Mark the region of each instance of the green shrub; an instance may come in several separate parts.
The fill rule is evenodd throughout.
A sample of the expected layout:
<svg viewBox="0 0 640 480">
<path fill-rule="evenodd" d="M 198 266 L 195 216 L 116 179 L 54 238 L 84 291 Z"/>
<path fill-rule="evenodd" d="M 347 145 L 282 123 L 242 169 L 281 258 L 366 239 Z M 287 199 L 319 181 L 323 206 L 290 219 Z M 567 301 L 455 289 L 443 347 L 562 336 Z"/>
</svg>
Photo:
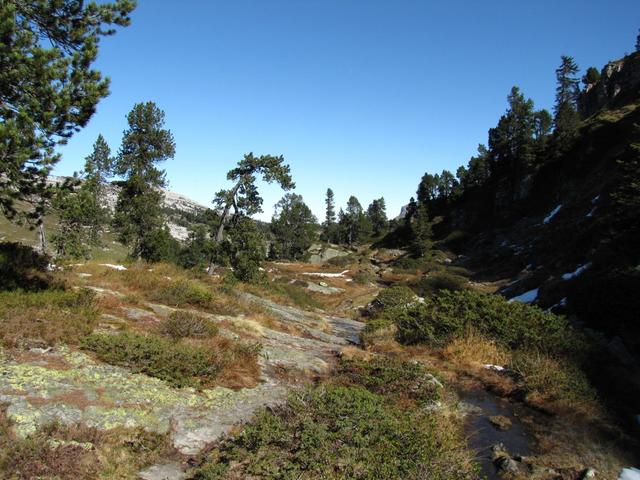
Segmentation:
<svg viewBox="0 0 640 480">
<path fill-rule="evenodd" d="M 416 302 L 416 295 L 411 289 L 405 286 L 394 286 L 380 291 L 375 301 L 376 307 L 382 311 L 396 307 L 403 307 L 412 304 Z"/>
<path fill-rule="evenodd" d="M 431 296 L 442 290 L 458 291 L 466 288 L 467 278 L 462 276 L 446 272 L 440 272 L 432 275 L 425 276 L 414 282 L 410 286 L 422 297 L 426 297 Z"/>
<path fill-rule="evenodd" d="M 179 339 L 189 337 L 210 337 L 215 336 L 218 332 L 217 326 L 211 321 L 191 312 L 175 311 L 161 324 L 161 332 L 175 339 Z"/>
<path fill-rule="evenodd" d="M 424 366 L 416 362 L 406 362 L 381 355 L 369 361 L 353 360 L 344 360 L 340 362 L 338 369 L 339 381 L 343 383 L 362 386 L 372 392 L 389 397 L 399 397 L 410 398 L 421 404 L 432 402 L 440 398 L 441 389 L 437 384 L 432 375 L 426 370 Z"/>
<path fill-rule="evenodd" d="M 392 320 L 386 316 L 380 316 L 368 320 L 362 332 L 365 336 L 387 328 L 394 324 L 393 320 Z"/>
<path fill-rule="evenodd" d="M 186 305 L 201 306 L 205 306 L 213 300 L 213 293 L 209 290 L 193 281 L 184 280 L 180 280 L 170 284 L 169 286 L 158 290 L 152 295 L 153 300 L 178 307 Z"/>
<path fill-rule="evenodd" d="M 111 364 L 126 367 L 135 373 L 142 373 L 165 381 L 177 387 L 192 386 L 196 387 L 209 385 L 216 377 L 223 367 L 223 360 L 220 356 L 202 347 L 175 342 L 151 335 L 147 336 L 129 332 L 114 334 L 105 334 L 93 333 L 82 341 L 82 347 L 95 353 L 100 360 Z"/>
<path fill-rule="evenodd" d="M 469 291 L 454 292 L 443 290 L 433 297 L 426 300 L 424 304 L 418 304 L 394 312 L 394 318 L 397 328 L 397 339 L 404 344 L 424 343 L 441 345 L 456 337 L 463 335 L 467 327 L 472 327 L 485 337 L 511 348 L 536 348 L 542 351 L 557 352 L 572 352 L 585 348 L 579 336 L 569 325 L 566 319 L 532 306 L 518 302 L 509 302 L 499 295 L 487 295 Z"/>
<path fill-rule="evenodd" d="M 194 478 L 199 480 L 223 478 L 227 469 L 231 467 L 236 478 L 293 479 L 337 479 L 348 478 L 371 479 L 408 479 L 431 478 L 445 480 L 476 478 L 464 457 L 464 443 L 459 436 L 439 423 L 446 421 L 444 417 L 424 413 L 419 410 L 401 408 L 380 395 L 359 386 L 328 385 L 293 394 L 286 406 L 259 414 L 238 436 L 225 442 L 211 453 L 208 461 L 196 473 Z"/>
</svg>

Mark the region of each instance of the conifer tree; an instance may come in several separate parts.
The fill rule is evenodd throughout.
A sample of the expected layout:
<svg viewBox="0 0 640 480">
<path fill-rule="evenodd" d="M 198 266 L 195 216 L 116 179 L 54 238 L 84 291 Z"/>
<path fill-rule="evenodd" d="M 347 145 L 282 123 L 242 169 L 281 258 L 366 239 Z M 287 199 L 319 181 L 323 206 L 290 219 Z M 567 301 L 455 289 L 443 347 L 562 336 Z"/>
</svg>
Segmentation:
<svg viewBox="0 0 640 480">
<path fill-rule="evenodd" d="M 640 30 L 639 28 L 639 32 L 637 36 L 636 43 L 636 52 L 640 52 Z"/>
<path fill-rule="evenodd" d="M 326 203 L 326 208 L 325 227 L 329 227 L 334 224 L 335 224 L 336 220 L 335 207 L 334 193 L 332 189 L 328 187 L 326 194 L 325 205 Z"/>
<path fill-rule="evenodd" d="M 52 192 L 46 185 L 46 179 L 53 166 L 61 158 L 55 152 L 55 147 L 66 142 L 78 129 L 85 126 L 95 111 L 98 102 L 108 94 L 108 80 L 92 67 L 97 57 L 100 38 L 114 33 L 113 26 L 126 26 L 130 23 L 129 14 L 134 9 L 134 1 L 120 0 L 108 3 L 84 2 L 75 0 L 35 1 L 7 0 L 0 3 L 0 121 L 0 209 L 7 218 L 16 218 L 18 213 L 14 206 L 15 200 L 28 199 L 34 200 L 34 209 L 26 214 L 27 219 L 41 225 L 46 203 Z"/>
<path fill-rule="evenodd" d="M 372 201 L 367 210 L 367 216 L 371 224 L 373 235 L 378 236 L 385 232 L 388 227 L 388 221 L 386 213 L 386 204 L 384 198 L 382 197 Z"/>
<path fill-rule="evenodd" d="M 571 56 L 561 56 L 561 64 L 556 70 L 557 85 L 556 90 L 556 100 L 554 112 L 554 117 L 555 131 L 558 141 L 558 146 L 562 149 L 567 148 L 570 144 L 576 132 L 580 119 L 577 109 L 577 102 L 579 94 L 579 81 L 577 75 L 578 67 Z"/>
<path fill-rule="evenodd" d="M 411 223 L 411 252 L 415 258 L 422 258 L 429 255 L 433 245 L 432 242 L 432 234 L 431 223 L 428 214 L 427 206 L 422 204 L 417 207 Z"/>
<path fill-rule="evenodd" d="M 272 255 L 276 258 L 283 258 L 295 260 L 299 260 L 303 258 L 306 252 L 313 242 L 315 237 L 317 220 L 300 195 L 294 194 L 287 194 L 276 204 L 270 227 L 274 237 Z"/>
<path fill-rule="evenodd" d="M 125 177 L 117 202 L 114 225 L 119 232 L 121 241 L 131 246 L 131 256 L 140 259 L 151 259 L 157 256 L 154 250 L 163 243 L 167 243 L 168 238 L 159 232 L 163 230 L 164 221 L 162 209 L 163 199 L 162 189 L 166 184 L 164 170 L 157 169 L 157 164 L 175 157 L 175 144 L 171 132 L 164 128 L 165 113 L 152 102 L 136 104 L 127 117 L 129 127 L 124 133 L 122 143 L 116 160 L 115 173 Z"/>
</svg>

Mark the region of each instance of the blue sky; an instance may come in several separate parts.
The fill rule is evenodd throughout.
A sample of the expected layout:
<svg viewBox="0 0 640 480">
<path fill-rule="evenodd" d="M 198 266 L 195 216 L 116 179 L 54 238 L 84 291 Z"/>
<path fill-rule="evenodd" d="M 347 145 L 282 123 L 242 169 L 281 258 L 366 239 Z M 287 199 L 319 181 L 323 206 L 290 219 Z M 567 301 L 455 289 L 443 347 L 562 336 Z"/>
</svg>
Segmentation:
<svg viewBox="0 0 640 480">
<path fill-rule="evenodd" d="M 640 2 L 633 0 L 492 1 L 362 0 L 182 0 L 140 0 L 131 26 L 102 41 L 97 67 L 112 79 L 110 96 L 102 101 L 90 123 L 61 149 L 63 156 L 54 173 L 64 175 L 80 170 L 98 134 L 102 132 L 113 151 L 117 151 L 126 125 L 126 114 L 136 102 L 153 100 L 166 114 L 166 126 L 174 133 L 177 149 L 176 158 L 164 164 L 171 188 L 208 206 L 216 191 L 226 186 L 225 175 L 245 153 L 285 155 L 300 193 L 321 221 L 324 214 L 324 195 L 328 186 L 334 190 L 339 207 L 355 194 L 365 207 L 375 198 L 385 196 L 390 218 L 413 196 L 421 174 L 464 165 L 506 108 L 506 95 L 515 84 L 541 108 L 552 108 L 555 84 L 554 71 L 562 54 L 572 55 L 583 70 L 592 65 L 599 69 L 607 62 L 633 50 L 640 22 Z M 282 192 L 274 186 L 261 186 L 265 212 L 258 218 L 269 219 Z"/>
</svg>

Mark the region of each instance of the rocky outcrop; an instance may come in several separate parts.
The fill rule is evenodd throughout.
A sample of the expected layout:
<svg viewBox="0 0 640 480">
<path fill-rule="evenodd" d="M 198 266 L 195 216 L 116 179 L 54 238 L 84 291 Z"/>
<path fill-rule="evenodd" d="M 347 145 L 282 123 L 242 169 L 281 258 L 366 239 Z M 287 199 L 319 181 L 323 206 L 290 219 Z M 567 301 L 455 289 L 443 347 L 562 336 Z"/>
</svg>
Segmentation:
<svg viewBox="0 0 640 480">
<path fill-rule="evenodd" d="M 608 63 L 603 69 L 601 73 L 601 77 L 597 82 L 587 85 L 579 100 L 579 108 L 583 117 L 588 117 L 603 109 L 614 107 L 630 97 L 637 96 L 640 90 L 640 51 L 621 59 Z"/>
</svg>

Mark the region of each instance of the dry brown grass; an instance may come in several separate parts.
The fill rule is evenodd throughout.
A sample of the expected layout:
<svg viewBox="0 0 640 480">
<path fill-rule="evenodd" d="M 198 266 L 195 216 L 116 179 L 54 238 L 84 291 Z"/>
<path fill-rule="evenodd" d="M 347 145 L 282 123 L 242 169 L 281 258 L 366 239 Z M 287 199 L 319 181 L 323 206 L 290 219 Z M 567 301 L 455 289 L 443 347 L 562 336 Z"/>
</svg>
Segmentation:
<svg viewBox="0 0 640 480">
<path fill-rule="evenodd" d="M 456 338 L 442 349 L 442 355 L 450 361 L 464 365 L 468 365 L 476 367 L 481 367 L 486 364 L 498 365 L 503 366 L 509 363 L 511 359 L 510 353 L 496 344 L 496 342 L 486 339 L 471 329 L 462 337 Z"/>
</svg>

